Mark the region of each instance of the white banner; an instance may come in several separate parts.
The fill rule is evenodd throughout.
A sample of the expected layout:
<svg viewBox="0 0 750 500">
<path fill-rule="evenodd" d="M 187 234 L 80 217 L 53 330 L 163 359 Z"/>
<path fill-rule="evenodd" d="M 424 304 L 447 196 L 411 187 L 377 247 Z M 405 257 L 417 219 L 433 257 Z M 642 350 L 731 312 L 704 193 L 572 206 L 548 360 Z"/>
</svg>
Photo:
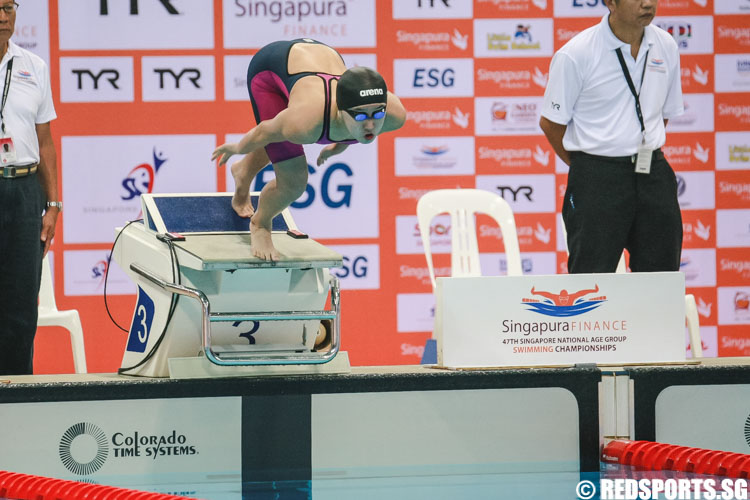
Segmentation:
<svg viewBox="0 0 750 500">
<path fill-rule="evenodd" d="M 299 38 L 310 38 L 320 41 L 338 49 L 342 47 L 374 47 L 376 43 L 375 27 L 376 23 L 375 0 L 342 0 L 319 2 L 302 1 L 298 2 L 242 2 L 235 0 L 223 0 L 223 35 L 225 48 L 260 48 L 274 40 L 287 40 Z M 210 6 L 214 2 L 205 2 Z"/>
<path fill-rule="evenodd" d="M 132 57 L 60 57 L 60 90 L 61 102 L 134 102 L 134 70 Z"/>
<path fill-rule="evenodd" d="M 299 229 L 315 239 L 336 238 L 361 238 L 378 237 L 379 231 L 378 188 L 378 147 L 376 142 L 369 144 L 352 144 L 343 153 L 331 157 L 320 167 L 315 166 L 318 155 L 324 146 L 318 144 L 304 145 L 308 166 L 308 184 L 305 192 L 290 207 L 291 214 Z M 267 166 L 252 182 L 250 191 L 261 191 L 263 186 L 276 176 L 271 167 Z M 227 191 L 233 192 L 236 187 L 229 166 L 226 170 Z M 236 142 L 243 136 L 239 134 L 231 134 L 226 137 L 226 142 Z M 238 155 L 229 160 L 230 165 L 242 157 Z"/>
<path fill-rule="evenodd" d="M 685 314 L 684 277 L 680 272 L 668 273 L 586 274 L 512 277 L 439 278 L 437 288 L 438 344 L 439 360 L 444 366 L 465 367 L 560 365 L 583 363 L 609 363 L 681 361 L 685 359 L 684 328 Z"/>
<path fill-rule="evenodd" d="M 750 132 L 717 132 L 715 137 L 716 147 L 716 170 L 750 170 Z"/>
<path fill-rule="evenodd" d="M 397 176 L 440 176 L 475 175 L 475 142 L 474 137 L 423 137 L 411 138 L 397 137 L 394 142 L 395 146 L 395 168 Z"/>
<path fill-rule="evenodd" d="M 474 56 L 480 58 L 511 57 L 547 57 L 553 55 L 553 19 L 474 19 Z"/>
<path fill-rule="evenodd" d="M 122 483 L 123 477 L 132 476 L 140 480 L 145 476 L 180 474 L 190 482 L 200 478 L 206 479 L 215 474 L 239 474 L 241 467 L 241 397 L 236 397 L 87 401 L 44 403 L 12 403 L 0 405 L 0 419 L 4 424 L 0 430 L 0 469 L 59 478 L 84 479 L 100 482 L 106 477 Z M 221 414 L 221 426 L 206 425 Z"/>
<path fill-rule="evenodd" d="M 601 17 L 609 12 L 603 0 L 554 0 L 554 17 Z"/>
<path fill-rule="evenodd" d="M 213 56 L 173 56 L 143 57 L 141 65 L 142 79 L 142 98 L 144 102 L 175 101 L 215 101 L 215 65 Z"/>
<path fill-rule="evenodd" d="M 65 281 L 64 286 L 65 296 L 103 296 L 106 276 L 106 289 L 107 295 L 134 295 L 137 290 L 133 282 L 113 259 L 108 259 L 109 250 L 67 250 L 63 252 L 64 258 Z"/>
<path fill-rule="evenodd" d="M 134 0 L 127 2 L 120 0 L 58 0 L 58 12 L 60 32 L 60 50 L 154 49 L 210 49 L 214 47 L 214 15 L 213 2 L 202 0 Z"/>
<path fill-rule="evenodd" d="M 715 176 L 713 171 L 678 171 L 676 175 L 678 186 L 678 199 L 681 209 L 702 210 L 711 209 L 715 209 Z"/>
<path fill-rule="evenodd" d="M 720 75 L 720 78 L 715 78 L 715 92 L 750 92 L 750 54 L 717 54 L 714 56 L 715 64 L 715 75 Z M 748 10 L 750 10 L 750 3 L 748 3 Z"/>
<path fill-rule="evenodd" d="M 21 47 L 34 53 L 42 58 L 46 62 L 49 68 L 50 62 L 50 44 L 49 21 L 49 11 L 48 0 L 32 0 L 34 1 L 23 2 L 23 7 L 18 9 L 12 41 Z"/>
<path fill-rule="evenodd" d="M 555 176 L 551 174 L 538 174 L 534 175 L 476 175 L 476 188 L 497 193 L 510 205 L 514 213 L 553 213 L 556 209 L 555 184 Z"/>
<path fill-rule="evenodd" d="M 340 279 L 342 290 L 376 290 L 380 288 L 380 257 L 379 246 L 374 244 L 367 245 L 327 245 L 328 248 L 342 255 L 343 259 L 343 268 L 333 268 L 329 271 Z"/>
<path fill-rule="evenodd" d="M 394 59 L 394 81 L 395 94 L 401 97 L 472 97 L 474 93 L 474 69 L 473 59 L 467 58 L 456 58 L 452 59 Z"/>
<path fill-rule="evenodd" d="M 210 161 L 211 152 L 215 149 L 216 138 L 212 135 L 162 135 L 158 136 L 95 136 L 62 138 L 63 196 L 67 217 L 63 218 L 65 243 L 101 243 L 114 241 L 114 228 L 141 217 L 141 194 L 155 192 L 216 192 L 216 170 L 214 162 Z"/>
<path fill-rule="evenodd" d="M 658 17 L 653 20 L 654 25 L 668 32 L 674 38 L 678 45 L 681 54 L 710 54 L 714 52 L 713 33 L 713 16 L 682 16 L 665 18 Z"/>
<path fill-rule="evenodd" d="M 683 95 L 684 103 L 684 113 L 677 117 L 670 119 L 667 128 L 667 134 L 674 132 L 712 132 L 714 129 L 714 94 L 698 94 L 688 93 Z"/>
<path fill-rule="evenodd" d="M 470 19 L 473 15 L 473 0 L 454 0 L 450 1 L 442 0 L 393 0 L 392 9 L 392 13 L 393 19 Z"/>
<path fill-rule="evenodd" d="M 543 135 L 539 123 L 543 97 L 476 97 L 475 102 L 475 135 L 482 136 L 527 135 Z"/>
</svg>

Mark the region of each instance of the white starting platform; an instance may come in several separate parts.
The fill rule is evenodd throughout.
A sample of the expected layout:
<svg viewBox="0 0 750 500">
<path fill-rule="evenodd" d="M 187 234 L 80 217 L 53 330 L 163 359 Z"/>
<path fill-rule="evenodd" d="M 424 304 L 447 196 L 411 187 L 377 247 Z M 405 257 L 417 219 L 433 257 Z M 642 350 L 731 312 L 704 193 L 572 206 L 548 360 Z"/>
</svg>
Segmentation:
<svg viewBox="0 0 750 500">
<path fill-rule="evenodd" d="M 185 378 L 250 374 L 337 373 L 350 371 L 347 355 L 339 352 L 340 298 L 338 279 L 328 269 L 342 266 L 342 256 L 299 232 L 287 209 L 273 220 L 272 239 L 281 256 L 277 262 L 265 261 L 253 256 L 249 219 L 239 217 L 231 208 L 231 194 L 148 194 L 142 196 L 143 220 L 117 229 L 118 237 L 113 254 L 115 260 L 137 284 L 138 295 L 120 373 L 143 376 Z M 251 200 L 257 206 L 258 193 L 252 193 Z"/>
</svg>

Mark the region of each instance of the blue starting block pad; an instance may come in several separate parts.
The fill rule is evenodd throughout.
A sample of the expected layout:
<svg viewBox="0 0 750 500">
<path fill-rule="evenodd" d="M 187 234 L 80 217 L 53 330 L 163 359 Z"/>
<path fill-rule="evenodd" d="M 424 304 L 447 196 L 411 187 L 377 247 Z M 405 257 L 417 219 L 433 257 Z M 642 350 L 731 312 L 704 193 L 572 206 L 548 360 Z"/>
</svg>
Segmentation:
<svg viewBox="0 0 750 500">
<path fill-rule="evenodd" d="M 179 194 L 155 194 L 143 195 L 142 199 L 144 220 L 150 229 L 160 233 L 200 234 L 209 233 L 249 233 L 249 219 L 241 217 L 235 212 L 231 205 L 232 195 L 227 193 L 212 194 L 189 195 Z M 290 229 L 297 229 L 285 212 L 274 217 L 272 224 L 272 232 L 285 232 Z M 252 195 L 251 200 L 253 207 L 257 209 L 259 195 Z"/>
</svg>

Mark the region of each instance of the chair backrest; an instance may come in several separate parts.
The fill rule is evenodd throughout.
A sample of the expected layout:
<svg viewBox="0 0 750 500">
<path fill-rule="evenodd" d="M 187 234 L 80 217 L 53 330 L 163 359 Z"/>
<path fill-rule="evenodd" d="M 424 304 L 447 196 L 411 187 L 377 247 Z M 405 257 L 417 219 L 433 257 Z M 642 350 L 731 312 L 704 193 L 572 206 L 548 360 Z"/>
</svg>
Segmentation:
<svg viewBox="0 0 750 500">
<path fill-rule="evenodd" d="M 449 213 L 451 218 L 451 271 L 453 277 L 481 276 L 475 222 L 475 213 L 483 213 L 492 217 L 500 227 L 504 243 L 508 275 L 522 275 L 521 260 L 516 228 L 512 210 L 507 202 L 498 195 L 487 191 L 475 189 L 442 189 L 426 193 L 418 200 L 417 213 L 421 237 L 428 266 L 431 281 L 434 289 L 436 285 L 430 242 L 430 227 L 432 219 L 440 213 Z"/>
<path fill-rule="evenodd" d="M 49 261 L 49 255 L 44 257 L 42 264 L 42 271 L 39 295 L 39 309 L 46 310 L 57 310 L 56 302 L 54 292 L 54 288 Z"/>
</svg>

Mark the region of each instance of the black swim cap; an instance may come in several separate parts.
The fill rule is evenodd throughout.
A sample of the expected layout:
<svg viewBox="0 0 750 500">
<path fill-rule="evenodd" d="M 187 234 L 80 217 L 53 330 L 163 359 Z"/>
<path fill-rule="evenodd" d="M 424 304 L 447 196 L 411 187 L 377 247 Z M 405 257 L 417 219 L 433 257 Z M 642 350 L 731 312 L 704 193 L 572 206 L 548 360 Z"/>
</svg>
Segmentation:
<svg viewBox="0 0 750 500">
<path fill-rule="evenodd" d="M 382 76 L 372 69 L 366 67 L 358 66 L 346 70 L 340 78 L 337 86 L 336 95 L 338 109 L 343 110 L 366 104 L 379 103 L 387 103 L 387 86 Z"/>
</svg>

